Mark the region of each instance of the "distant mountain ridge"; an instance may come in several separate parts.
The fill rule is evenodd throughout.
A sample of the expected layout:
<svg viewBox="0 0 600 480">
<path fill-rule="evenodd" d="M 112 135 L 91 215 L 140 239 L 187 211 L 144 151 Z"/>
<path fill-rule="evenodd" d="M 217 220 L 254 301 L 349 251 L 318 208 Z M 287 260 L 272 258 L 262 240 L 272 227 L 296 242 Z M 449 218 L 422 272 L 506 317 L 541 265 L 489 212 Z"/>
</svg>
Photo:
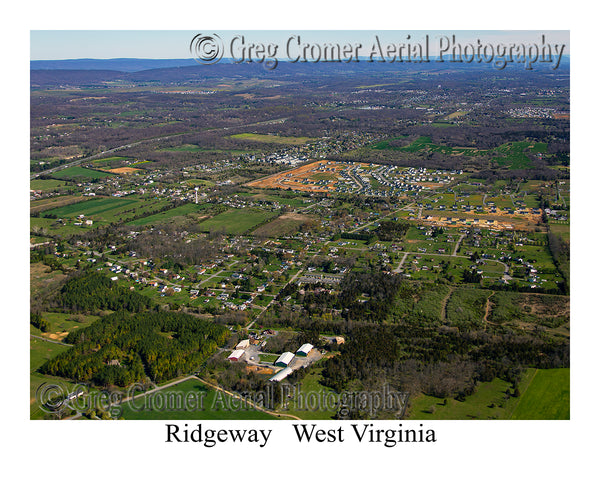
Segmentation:
<svg viewBox="0 0 600 480">
<path fill-rule="evenodd" d="M 84 59 L 46 60 L 34 60 L 30 61 L 30 70 L 96 70 L 113 71 L 131 73 L 146 70 L 162 68 L 168 68 L 197 65 L 193 58 L 181 59 L 151 59 L 129 58 L 99 59 L 86 58 Z"/>
<path fill-rule="evenodd" d="M 30 70 L 98 70 L 131 73 L 157 69 L 185 67 L 197 66 L 198 64 L 193 58 L 175 59 L 152 59 L 130 58 L 98 59 L 85 58 L 85 59 L 45 60 L 34 60 L 30 61 Z M 570 62 L 570 55 L 563 55 L 561 64 L 568 65 Z M 234 63 L 231 58 L 222 58 L 218 64 L 230 64 Z M 431 64 L 440 63 L 435 61 L 436 56 L 430 55 Z M 370 63 L 366 57 L 359 57 L 360 62 Z M 278 63 L 280 64 L 291 63 L 279 58 Z M 444 54 L 445 63 L 449 62 L 450 56 Z M 476 65 L 476 63 L 469 64 L 465 63 L 463 65 Z M 485 64 L 479 64 L 482 66 L 488 66 Z M 372 63 L 380 63 L 376 61 Z"/>
</svg>

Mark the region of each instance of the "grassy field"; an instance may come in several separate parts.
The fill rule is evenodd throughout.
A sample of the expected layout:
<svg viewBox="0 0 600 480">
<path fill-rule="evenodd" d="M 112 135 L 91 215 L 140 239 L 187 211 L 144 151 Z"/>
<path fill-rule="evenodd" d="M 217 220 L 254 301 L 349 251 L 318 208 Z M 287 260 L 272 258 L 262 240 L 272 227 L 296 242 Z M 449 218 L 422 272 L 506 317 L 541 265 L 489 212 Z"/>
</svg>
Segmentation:
<svg viewBox="0 0 600 480">
<path fill-rule="evenodd" d="M 193 213 L 199 213 L 208 206 L 205 204 L 188 203 L 177 207 L 145 217 L 140 218 L 128 223 L 129 225 L 140 226 L 163 223 L 170 221 L 176 217 L 184 216 Z"/>
<path fill-rule="evenodd" d="M 61 381 L 58 382 L 50 377 L 47 377 L 36 372 L 37 369 L 48 360 L 63 352 L 70 347 L 57 344 L 34 338 L 30 338 L 30 418 L 35 419 L 44 417 L 44 412 L 39 407 L 36 401 L 36 392 L 41 385 L 45 382 L 50 382 L 62 385 L 67 385 L 67 382 Z"/>
<path fill-rule="evenodd" d="M 553 369 L 547 370 L 527 369 L 519 383 L 520 396 L 511 395 L 507 398 L 506 391 L 511 389 L 511 384 L 497 378 L 490 382 L 481 383 L 474 394 L 468 397 L 463 402 L 450 398 L 446 400 L 422 394 L 411 400 L 411 407 L 407 417 L 414 420 L 439 419 L 553 419 L 569 419 L 569 369 Z"/>
<path fill-rule="evenodd" d="M 268 362 L 272 363 L 276 361 L 278 357 L 278 355 L 274 354 L 259 354 L 260 361 L 264 362 Z"/>
<path fill-rule="evenodd" d="M 317 366 L 313 366 L 308 374 L 302 380 L 298 389 L 289 401 L 287 407 L 279 410 L 282 413 L 291 414 L 306 420 L 319 419 L 330 419 L 336 414 L 337 408 L 337 401 L 339 397 L 333 390 L 320 384 L 321 374 L 322 369 Z M 312 399 L 317 398 L 325 398 L 335 399 L 335 401 L 327 402 L 323 405 L 314 404 Z"/>
<path fill-rule="evenodd" d="M 133 206 L 138 200 L 125 198 L 110 197 L 108 198 L 96 198 L 73 205 L 69 205 L 51 210 L 47 213 L 55 215 L 58 217 L 75 217 L 81 214 L 88 216 L 94 216 L 98 215 L 102 216 L 111 217 L 107 213 L 113 210 L 117 210 L 129 206 Z"/>
<path fill-rule="evenodd" d="M 274 220 L 256 229 L 253 233 L 256 235 L 262 235 L 274 237 L 285 235 L 289 235 L 297 231 L 303 224 L 311 222 L 315 218 L 306 215 L 294 214 L 283 214 Z"/>
<path fill-rule="evenodd" d="M 549 223 L 550 231 L 559 236 L 566 242 L 569 243 L 570 241 L 570 226 L 567 222 L 563 224 L 551 222 Z"/>
<path fill-rule="evenodd" d="M 103 178 L 113 175 L 109 173 L 88 169 L 78 166 L 73 166 L 56 172 L 52 174 L 52 177 L 58 179 L 63 179 L 78 180 L 78 181 Z"/>
<path fill-rule="evenodd" d="M 137 196 L 129 196 L 125 198 L 117 197 L 108 197 L 96 198 L 82 202 L 53 209 L 45 213 L 55 215 L 59 218 L 73 218 L 81 214 L 92 218 L 95 222 L 99 221 L 104 222 L 113 222 L 123 220 L 144 214 L 152 215 L 157 210 L 169 204 L 168 200 L 162 199 L 149 199 Z"/>
<path fill-rule="evenodd" d="M 480 384 L 474 394 L 469 396 L 463 402 L 450 398 L 445 400 L 435 397 L 422 394 L 409 401 L 411 405 L 408 415 L 408 419 L 415 420 L 424 420 L 429 419 L 434 420 L 479 419 L 507 419 L 518 400 L 515 397 L 505 400 L 505 392 L 511 384 L 497 378 L 492 381 Z"/>
<path fill-rule="evenodd" d="M 214 230 L 218 231 L 223 229 L 228 234 L 240 234 L 247 231 L 262 222 L 276 215 L 275 213 L 249 208 L 243 209 L 232 209 L 211 218 L 201 223 L 201 227 L 206 231 Z"/>
<path fill-rule="evenodd" d="M 114 164 L 121 163 L 125 161 L 131 161 L 135 160 L 131 157 L 124 157 L 114 156 L 95 160 L 91 163 L 97 168 L 107 168 Z"/>
<path fill-rule="evenodd" d="M 223 393 L 208 387 L 199 381 L 191 379 L 144 397 L 140 397 L 123 405 L 122 418 L 129 420 L 263 420 L 276 419 L 276 417 L 257 410 Z"/>
<path fill-rule="evenodd" d="M 100 317 L 92 315 L 72 314 L 53 312 L 43 312 L 41 317 L 50 322 L 51 327 L 49 332 L 43 332 L 32 326 L 30 326 L 30 333 L 53 340 L 60 340 L 66 336 L 66 334 L 74 330 L 82 329 L 90 325 Z"/>
<path fill-rule="evenodd" d="M 531 382 L 526 390 L 522 392 L 520 400 L 511 418 L 521 420 L 562 419 L 570 419 L 570 369 L 550 369 L 548 370 L 537 370 Z"/>
<path fill-rule="evenodd" d="M 292 145 L 300 145 L 308 143 L 315 140 L 314 138 L 306 137 L 290 137 L 274 135 L 270 135 L 247 133 L 241 133 L 239 134 L 235 134 L 230 136 L 230 138 L 247 140 L 265 143 L 270 143 Z"/>
<path fill-rule="evenodd" d="M 87 198 L 80 195 L 67 195 L 63 196 L 57 196 L 43 199 L 39 200 L 35 200 L 30 202 L 30 213 L 36 213 L 66 205 L 72 204 L 84 201 Z"/>
<path fill-rule="evenodd" d="M 35 190 L 48 191 L 52 191 L 66 185 L 66 181 L 47 179 L 35 179 L 30 181 L 30 189 Z"/>
</svg>

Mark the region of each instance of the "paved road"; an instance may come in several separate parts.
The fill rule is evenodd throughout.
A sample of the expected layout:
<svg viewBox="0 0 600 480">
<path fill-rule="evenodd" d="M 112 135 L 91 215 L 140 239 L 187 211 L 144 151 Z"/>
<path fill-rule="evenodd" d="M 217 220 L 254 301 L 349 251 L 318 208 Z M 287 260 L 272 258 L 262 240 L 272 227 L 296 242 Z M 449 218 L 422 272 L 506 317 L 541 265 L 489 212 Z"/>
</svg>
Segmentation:
<svg viewBox="0 0 600 480">
<path fill-rule="evenodd" d="M 246 328 L 248 329 L 252 328 L 253 325 L 272 304 L 276 299 L 276 295 L 264 308 L 256 317 Z M 292 282 L 294 282 L 298 277 L 304 270 L 302 267 L 291 279 L 290 279 L 282 289 L 284 288 Z"/>
<path fill-rule="evenodd" d="M 457 253 L 460 246 L 461 241 L 463 240 L 466 235 L 467 234 L 461 234 L 455 246 L 452 256 L 457 256 Z"/>
<path fill-rule="evenodd" d="M 69 346 L 69 347 L 73 346 L 73 345 L 59 341 L 52 340 L 44 337 L 39 336 L 32 334 L 30 334 L 30 338 L 31 337 L 41 340 L 51 343 L 57 344 L 65 346 Z"/>
</svg>

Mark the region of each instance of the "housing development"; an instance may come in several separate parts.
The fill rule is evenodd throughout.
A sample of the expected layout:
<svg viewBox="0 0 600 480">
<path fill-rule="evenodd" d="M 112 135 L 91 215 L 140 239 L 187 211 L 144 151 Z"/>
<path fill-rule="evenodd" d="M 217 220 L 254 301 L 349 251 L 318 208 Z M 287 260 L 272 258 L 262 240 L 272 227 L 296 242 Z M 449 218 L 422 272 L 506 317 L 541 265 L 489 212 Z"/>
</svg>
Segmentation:
<svg viewBox="0 0 600 480">
<path fill-rule="evenodd" d="M 31 419 L 569 419 L 570 293 L 569 262 L 570 187 L 569 60 L 555 70 L 451 64 L 282 64 L 270 71 L 256 64 L 182 65 L 162 69 L 134 59 L 122 69 L 74 63 L 68 70 L 51 62 L 31 63 L 30 232 L 31 308 Z M 373 409 L 372 396 L 390 391 L 399 402 Z M 195 406 L 169 402 L 189 395 L 203 397 Z M 48 384 L 60 389 L 49 397 Z"/>
</svg>

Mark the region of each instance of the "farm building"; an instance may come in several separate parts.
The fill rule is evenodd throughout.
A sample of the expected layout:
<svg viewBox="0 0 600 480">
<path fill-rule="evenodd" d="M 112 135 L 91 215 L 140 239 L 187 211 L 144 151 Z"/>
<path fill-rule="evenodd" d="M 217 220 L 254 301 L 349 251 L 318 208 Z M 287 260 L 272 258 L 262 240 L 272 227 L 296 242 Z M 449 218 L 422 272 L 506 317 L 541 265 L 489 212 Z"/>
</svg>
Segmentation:
<svg viewBox="0 0 600 480">
<path fill-rule="evenodd" d="M 248 339 L 243 339 L 245 340 L 241 340 L 236 346 L 236 350 L 248 348 L 250 344 L 250 340 Z"/>
<path fill-rule="evenodd" d="M 296 355 L 300 357 L 306 357 L 310 352 L 313 348 L 313 345 L 309 343 L 305 343 L 297 350 Z"/>
<path fill-rule="evenodd" d="M 269 379 L 269 381 L 271 381 L 278 382 L 282 380 L 292 373 L 292 369 L 289 367 L 285 367 L 285 368 L 281 370 L 276 374 Z"/>
<path fill-rule="evenodd" d="M 285 353 L 281 354 L 274 364 L 276 366 L 287 367 L 294 357 L 294 354 L 290 352 L 283 352 Z"/>
<path fill-rule="evenodd" d="M 238 361 L 243 359 L 245 352 L 244 350 L 239 349 L 234 351 L 229 355 L 228 360 L 232 361 Z"/>
</svg>

